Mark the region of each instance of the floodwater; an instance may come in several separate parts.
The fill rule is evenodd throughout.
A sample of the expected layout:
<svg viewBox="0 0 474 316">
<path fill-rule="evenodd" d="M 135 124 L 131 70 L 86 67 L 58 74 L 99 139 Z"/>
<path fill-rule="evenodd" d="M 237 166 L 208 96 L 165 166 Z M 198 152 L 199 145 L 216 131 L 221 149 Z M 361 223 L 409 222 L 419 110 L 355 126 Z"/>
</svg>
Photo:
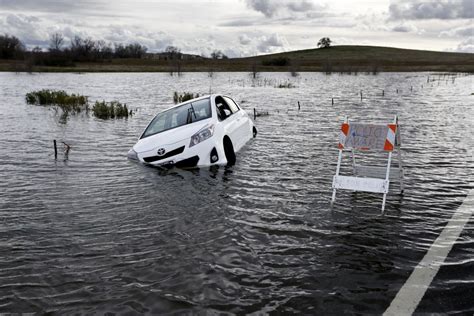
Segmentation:
<svg viewBox="0 0 474 316">
<path fill-rule="evenodd" d="M 351 75 L 302 73 L 296 79 L 285 73 L 259 73 L 259 80 L 252 80 L 248 73 L 192 73 L 172 77 L 168 74 L 0 74 L 0 313 L 101 314 L 107 312 L 122 314 L 226 313 L 233 314 L 261 313 L 342 315 L 347 314 L 379 314 L 384 311 L 471 188 L 474 103 L 473 76 L 448 76 L 426 73 L 390 73 L 375 75 Z M 223 93 L 233 97 L 251 114 L 253 108 L 269 111 L 270 115 L 256 118 L 259 134 L 237 155 L 237 165 L 227 168 L 166 171 L 145 166 L 126 160 L 126 153 L 154 114 L 171 105 L 173 91 L 205 93 Z M 380 215 L 382 195 L 339 191 L 334 209 L 330 210 L 331 182 L 336 169 L 338 129 L 345 116 L 356 122 L 391 122 L 395 114 L 399 115 L 405 171 L 405 194 L 401 197 L 395 190 L 388 195 L 385 216 Z M 474 313 L 474 226 L 471 218 L 417 310 L 421 313 Z M 60 123 L 59 114 L 48 108 L 25 104 L 25 93 L 43 88 L 60 89 L 89 96 L 89 100 L 120 100 L 136 111 L 133 118 L 105 121 L 83 113 Z M 61 150 L 55 161 L 52 140 L 68 142 L 72 149 L 66 157 Z M 274 88 L 288 79 L 296 88 Z"/>
</svg>

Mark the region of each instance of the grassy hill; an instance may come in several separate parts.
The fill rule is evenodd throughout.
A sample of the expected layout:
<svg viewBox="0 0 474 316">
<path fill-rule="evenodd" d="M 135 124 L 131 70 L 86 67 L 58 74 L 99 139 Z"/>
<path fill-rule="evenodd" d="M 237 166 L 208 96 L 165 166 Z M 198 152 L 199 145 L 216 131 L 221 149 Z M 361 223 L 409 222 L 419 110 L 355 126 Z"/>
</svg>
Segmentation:
<svg viewBox="0 0 474 316">
<path fill-rule="evenodd" d="M 324 49 L 310 49 L 274 54 L 243 58 L 235 58 L 220 60 L 202 59 L 167 60 L 150 58 L 134 59 L 115 59 L 97 62 L 78 62 L 72 67 L 29 66 L 23 61 L 13 61 L 0 60 L 0 71 L 33 71 L 56 72 L 149 72 L 224 71 L 242 71 L 246 72 L 257 71 L 289 71 L 360 72 L 401 71 L 405 72 L 416 71 L 437 71 L 474 72 L 474 53 L 464 53 L 440 52 L 368 46 L 335 46 Z"/>
<path fill-rule="evenodd" d="M 379 71 L 423 71 L 427 70 L 432 71 L 474 71 L 474 54 L 441 52 L 368 46 L 336 46 L 325 49 L 310 49 L 257 57 L 257 60 L 263 61 L 266 59 L 279 58 L 286 58 L 296 62 L 295 66 L 305 70 L 324 71 L 328 70 L 337 71 L 353 69 L 363 71 L 371 71 L 375 69 Z"/>
</svg>

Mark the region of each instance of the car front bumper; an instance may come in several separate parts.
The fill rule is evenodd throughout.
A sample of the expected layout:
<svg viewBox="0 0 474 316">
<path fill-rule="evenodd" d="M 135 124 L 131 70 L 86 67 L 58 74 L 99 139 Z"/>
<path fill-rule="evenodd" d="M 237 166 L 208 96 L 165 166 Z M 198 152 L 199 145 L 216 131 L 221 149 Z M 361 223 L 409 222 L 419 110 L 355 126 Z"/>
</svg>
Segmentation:
<svg viewBox="0 0 474 316">
<path fill-rule="evenodd" d="M 194 167 L 204 167 L 214 165 L 226 165 L 227 163 L 222 144 L 217 143 L 214 138 L 210 138 L 198 144 L 191 147 L 189 147 L 190 140 L 188 139 L 176 143 L 155 147 L 153 150 L 136 153 L 140 162 L 154 166 L 187 168 Z M 158 151 L 164 148 L 164 153 L 161 151 L 159 156 Z"/>
</svg>

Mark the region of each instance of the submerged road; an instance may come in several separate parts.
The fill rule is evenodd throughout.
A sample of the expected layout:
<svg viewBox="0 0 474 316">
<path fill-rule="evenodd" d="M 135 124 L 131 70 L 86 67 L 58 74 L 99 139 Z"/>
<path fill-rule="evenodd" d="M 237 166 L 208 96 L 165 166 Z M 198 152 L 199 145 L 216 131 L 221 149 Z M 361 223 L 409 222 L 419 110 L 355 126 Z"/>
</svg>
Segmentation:
<svg viewBox="0 0 474 316">
<path fill-rule="evenodd" d="M 473 213 L 474 207 L 474 190 L 470 190 L 463 203 L 455 212 L 439 236 L 431 246 L 426 254 L 416 267 L 389 306 L 383 315 L 410 315 L 414 313 L 441 267 L 444 263 L 455 243 L 460 236 L 464 228 L 469 221 Z"/>
</svg>

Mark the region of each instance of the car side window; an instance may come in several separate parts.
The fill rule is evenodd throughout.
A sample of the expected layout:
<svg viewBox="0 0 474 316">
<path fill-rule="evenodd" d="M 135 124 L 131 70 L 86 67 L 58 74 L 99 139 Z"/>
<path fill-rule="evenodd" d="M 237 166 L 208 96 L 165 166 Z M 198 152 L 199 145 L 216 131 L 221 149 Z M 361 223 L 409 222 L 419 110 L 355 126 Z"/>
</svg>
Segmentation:
<svg viewBox="0 0 474 316">
<path fill-rule="evenodd" d="M 228 97 L 224 97 L 224 98 L 232 112 L 233 113 L 235 113 L 239 111 L 241 109 L 238 106 L 233 100 Z"/>
<path fill-rule="evenodd" d="M 227 103 L 222 97 L 218 96 L 219 97 L 216 97 L 215 101 L 217 109 L 217 112 L 219 120 L 225 120 L 225 119 L 233 114 L 233 112 Z"/>
</svg>

